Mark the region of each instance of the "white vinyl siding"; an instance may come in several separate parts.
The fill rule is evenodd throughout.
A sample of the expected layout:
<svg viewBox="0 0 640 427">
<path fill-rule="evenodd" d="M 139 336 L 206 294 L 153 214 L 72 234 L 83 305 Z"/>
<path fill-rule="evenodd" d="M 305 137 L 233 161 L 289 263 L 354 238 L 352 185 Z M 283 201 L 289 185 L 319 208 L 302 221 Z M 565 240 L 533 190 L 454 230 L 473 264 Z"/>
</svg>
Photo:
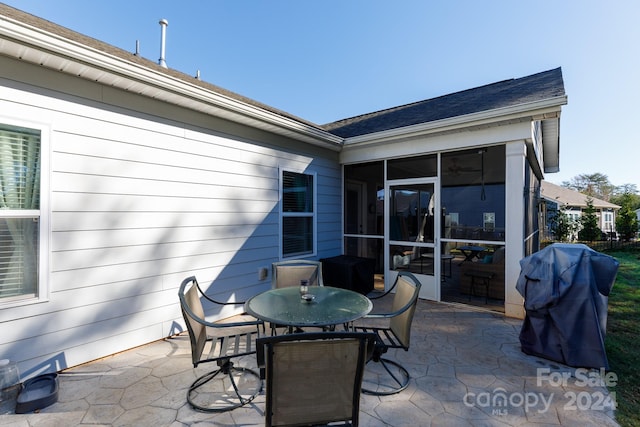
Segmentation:
<svg viewBox="0 0 640 427">
<path fill-rule="evenodd" d="M 124 93 L 123 98 L 142 109 L 134 111 L 33 87 L 23 90 L 0 79 L 0 107 L 17 117 L 36 117 L 49 124 L 50 170 L 45 181 L 50 184 L 50 205 L 43 215 L 50 218 L 50 248 L 43 256 L 50 264 L 42 282 L 48 285 L 48 302 L 0 309 L 3 334 L 0 343 L 0 354 L 18 362 L 22 372 L 56 364 L 56 370 L 86 362 L 185 330 L 176 293 L 184 277 L 195 274 L 211 295 L 230 300 L 243 300 L 270 287 L 270 280 L 259 280 L 258 270 L 280 259 L 280 171 L 313 169 L 318 196 L 316 202 L 317 231 L 322 235 L 317 252 L 320 257 L 340 254 L 340 170 L 335 153 L 269 134 Z M 212 319 L 234 315 L 233 306 L 210 314 Z M 111 92 L 108 97 L 115 103 L 118 93 Z"/>
</svg>

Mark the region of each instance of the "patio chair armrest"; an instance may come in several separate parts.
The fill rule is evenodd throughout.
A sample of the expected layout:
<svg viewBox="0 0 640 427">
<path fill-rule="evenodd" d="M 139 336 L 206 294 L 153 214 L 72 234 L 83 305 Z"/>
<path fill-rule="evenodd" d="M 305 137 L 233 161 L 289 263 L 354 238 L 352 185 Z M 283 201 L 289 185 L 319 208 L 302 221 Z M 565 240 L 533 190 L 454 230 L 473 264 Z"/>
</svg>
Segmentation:
<svg viewBox="0 0 640 427">
<path fill-rule="evenodd" d="M 412 298 L 409 302 L 399 309 L 393 312 L 383 313 L 371 313 L 367 314 L 364 318 L 391 318 L 399 315 L 403 313 L 407 310 L 411 308 L 414 303 L 416 298 L 417 298 L 417 294 L 414 298 Z"/>
<path fill-rule="evenodd" d="M 206 294 L 200 287 L 199 283 L 195 280 L 195 284 L 203 298 L 204 298 L 209 301 L 219 305 L 240 305 L 245 303 L 245 301 L 237 301 L 225 302 L 217 300 L 207 295 Z"/>
<path fill-rule="evenodd" d="M 231 322 L 219 323 L 221 322 L 212 322 L 202 319 L 193 313 L 189 307 L 185 304 L 183 304 L 182 309 L 186 311 L 191 318 L 197 322 L 207 327 L 222 329 L 223 328 L 239 327 L 248 326 L 256 326 L 259 330 L 259 326 L 264 326 L 264 321 L 256 319 L 251 321 Z"/>
<path fill-rule="evenodd" d="M 397 277 L 396 279 L 391 287 L 387 290 L 378 295 L 368 296 L 369 299 L 372 300 L 380 299 L 385 297 L 389 295 L 395 289 L 397 282 Z"/>
</svg>

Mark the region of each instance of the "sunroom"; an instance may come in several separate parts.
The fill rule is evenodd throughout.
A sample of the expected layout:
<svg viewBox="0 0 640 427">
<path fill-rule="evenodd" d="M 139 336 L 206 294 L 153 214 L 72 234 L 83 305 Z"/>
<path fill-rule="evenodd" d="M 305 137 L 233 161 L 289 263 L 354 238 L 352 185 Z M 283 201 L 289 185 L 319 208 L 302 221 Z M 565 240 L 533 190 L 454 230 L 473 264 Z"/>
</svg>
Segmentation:
<svg viewBox="0 0 640 427">
<path fill-rule="evenodd" d="M 346 138 L 340 159 L 344 166 L 344 250 L 346 254 L 376 259 L 377 285 L 389 287 L 397 270 L 408 270 L 420 277 L 423 284 L 421 297 L 432 300 L 470 304 L 521 318 L 521 298 L 513 288 L 519 273 L 518 260 L 539 249 L 538 217 L 540 184 L 544 172 L 557 171 L 560 108 L 566 101 L 560 68 L 522 78 L 508 80 L 429 100 L 348 119 L 325 126 L 329 131 Z"/>
</svg>

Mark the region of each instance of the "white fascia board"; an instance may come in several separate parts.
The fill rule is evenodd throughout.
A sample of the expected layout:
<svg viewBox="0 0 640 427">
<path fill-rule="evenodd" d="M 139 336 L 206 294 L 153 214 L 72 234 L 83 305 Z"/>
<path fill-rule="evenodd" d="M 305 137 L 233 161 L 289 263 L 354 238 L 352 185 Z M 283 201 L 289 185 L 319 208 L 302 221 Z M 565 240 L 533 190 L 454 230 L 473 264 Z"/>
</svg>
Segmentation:
<svg viewBox="0 0 640 427">
<path fill-rule="evenodd" d="M 524 141 L 531 136 L 531 127 L 529 122 L 521 120 L 514 120 L 508 123 L 502 122 L 500 126 L 481 126 L 470 128 L 474 131 L 462 130 L 455 132 L 443 132 L 419 135 L 412 138 L 401 138 L 377 144 L 362 144 L 346 145 L 340 153 L 340 160 L 342 164 L 356 163 L 393 158 L 406 157 L 423 154 L 448 151 L 469 149 L 474 147 L 508 143 L 514 141 Z"/>
<path fill-rule="evenodd" d="M 255 106 L 140 65 L 62 37 L 4 17 L 0 21 L 0 35 L 16 45 L 12 52 L 5 48 L 2 52 L 26 61 L 31 57 L 37 56 L 38 60 L 29 61 L 44 66 L 47 61 L 56 62 L 56 70 L 74 75 L 81 78 L 87 78 L 91 74 L 91 80 L 135 93 L 139 93 L 158 99 L 211 114 L 218 113 L 221 117 L 264 129 L 337 151 L 342 147 L 343 139 L 320 129 Z M 37 55 L 28 55 L 29 48 L 37 51 Z"/>
<path fill-rule="evenodd" d="M 455 131 L 474 126 L 490 125 L 494 123 L 515 120 L 538 115 L 547 115 L 559 112 L 561 106 L 567 104 L 567 96 L 561 96 L 509 107 L 495 109 L 424 123 L 354 137 L 346 138 L 344 143 L 345 147 L 351 145 L 363 145 L 387 143 L 395 139 L 421 136 L 435 133 Z"/>
</svg>

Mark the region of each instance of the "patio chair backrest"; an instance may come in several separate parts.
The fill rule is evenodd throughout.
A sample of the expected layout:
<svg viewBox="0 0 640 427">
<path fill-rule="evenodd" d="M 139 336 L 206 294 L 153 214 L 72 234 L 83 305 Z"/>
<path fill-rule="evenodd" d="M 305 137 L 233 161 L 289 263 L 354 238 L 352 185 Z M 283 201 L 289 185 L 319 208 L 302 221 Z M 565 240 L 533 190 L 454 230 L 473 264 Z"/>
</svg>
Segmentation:
<svg viewBox="0 0 640 427">
<path fill-rule="evenodd" d="M 179 296 L 181 305 L 181 309 L 189 334 L 193 364 L 197 366 L 201 358 L 202 353 L 207 341 L 207 333 L 206 326 L 197 319 L 205 319 L 204 310 L 201 301 L 195 277 L 190 277 L 182 282 L 179 291 Z M 191 285 L 189 289 L 185 293 L 185 287 Z"/>
<path fill-rule="evenodd" d="M 391 312 L 395 312 L 400 310 L 408 305 L 410 305 L 405 311 L 391 318 L 389 327 L 400 341 L 404 348 L 408 349 L 410 345 L 410 335 L 412 322 L 415 312 L 419 294 L 420 283 L 412 274 L 405 272 L 399 272 L 396 285 L 396 292 L 393 300 Z"/>
<path fill-rule="evenodd" d="M 363 371 L 367 356 L 375 341 L 375 334 L 352 332 L 320 332 L 291 334 L 260 338 L 257 343 L 258 365 L 265 365 L 266 392 L 265 426 L 323 424 L 340 421 L 351 421 L 352 425 L 358 426 L 359 406 Z"/>
<path fill-rule="evenodd" d="M 308 286 L 323 286 L 322 271 L 322 263 L 318 261 L 302 260 L 291 260 L 287 261 L 276 262 L 272 264 L 272 288 L 279 288 L 299 286 L 301 280 L 308 280 Z"/>
</svg>

